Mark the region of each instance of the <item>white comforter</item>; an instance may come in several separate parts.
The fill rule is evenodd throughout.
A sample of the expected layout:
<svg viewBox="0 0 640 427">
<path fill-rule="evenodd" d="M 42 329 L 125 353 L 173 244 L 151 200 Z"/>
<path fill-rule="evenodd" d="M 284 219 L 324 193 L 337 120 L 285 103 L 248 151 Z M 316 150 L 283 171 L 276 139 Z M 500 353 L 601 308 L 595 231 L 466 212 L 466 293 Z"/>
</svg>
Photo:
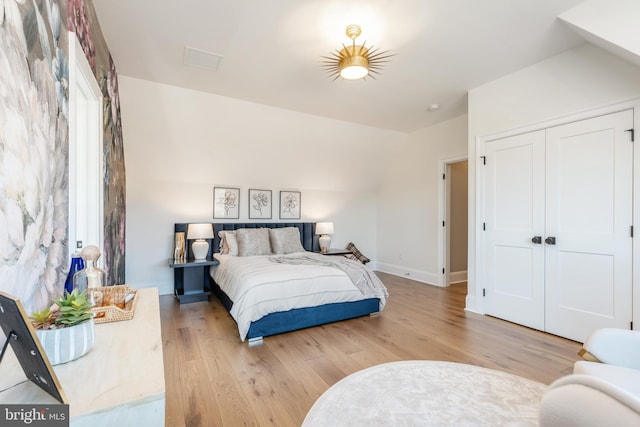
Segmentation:
<svg viewBox="0 0 640 427">
<path fill-rule="evenodd" d="M 211 275 L 215 281 L 234 303 L 230 313 L 237 323 L 241 339 L 245 339 L 251 323 L 270 313 L 290 310 L 296 308 L 311 307 L 329 303 L 348 302 L 371 298 L 380 298 L 380 311 L 384 306 L 387 295 L 386 289 L 375 275 L 363 265 L 340 257 L 339 263 L 347 261 L 354 264 L 348 270 L 362 268 L 362 274 L 358 284 L 362 291 L 355 286 L 347 274 L 339 268 L 331 267 L 325 265 L 301 264 L 300 258 L 316 258 L 319 264 L 327 264 L 332 257 L 306 252 L 286 255 L 273 255 L 241 257 L 219 254 L 215 254 L 215 258 L 219 260 L 220 264 L 211 268 Z M 362 282 L 371 282 L 373 278 L 374 282 L 363 286 Z M 288 264 L 287 259 L 291 259 L 294 264 Z"/>
</svg>

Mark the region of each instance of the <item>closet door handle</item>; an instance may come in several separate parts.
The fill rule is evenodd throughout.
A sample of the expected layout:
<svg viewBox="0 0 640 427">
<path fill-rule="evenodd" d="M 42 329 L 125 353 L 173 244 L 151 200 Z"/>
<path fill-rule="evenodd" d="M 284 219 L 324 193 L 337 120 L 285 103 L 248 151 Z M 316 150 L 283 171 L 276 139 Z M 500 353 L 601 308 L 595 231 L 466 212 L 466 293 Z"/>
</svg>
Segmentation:
<svg viewBox="0 0 640 427">
<path fill-rule="evenodd" d="M 537 244 L 541 244 L 542 242 L 542 237 L 540 236 L 534 236 L 531 240 L 532 243 Z"/>
<path fill-rule="evenodd" d="M 551 245 L 555 245 L 556 243 L 556 238 L 551 236 L 545 239 L 545 243 Z"/>
</svg>

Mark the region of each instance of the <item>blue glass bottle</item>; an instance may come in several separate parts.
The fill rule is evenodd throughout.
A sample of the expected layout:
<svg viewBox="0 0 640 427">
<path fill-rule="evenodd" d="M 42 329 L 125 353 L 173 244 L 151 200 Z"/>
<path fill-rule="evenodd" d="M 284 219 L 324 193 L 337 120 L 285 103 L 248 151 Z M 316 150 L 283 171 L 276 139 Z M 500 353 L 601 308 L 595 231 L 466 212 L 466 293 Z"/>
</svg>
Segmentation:
<svg viewBox="0 0 640 427">
<path fill-rule="evenodd" d="M 74 286 L 73 279 L 74 274 L 81 270 L 85 268 L 84 261 L 82 257 L 78 253 L 74 253 L 72 257 L 70 269 L 67 277 L 65 283 L 65 292 L 70 293 L 72 292 Z"/>
</svg>

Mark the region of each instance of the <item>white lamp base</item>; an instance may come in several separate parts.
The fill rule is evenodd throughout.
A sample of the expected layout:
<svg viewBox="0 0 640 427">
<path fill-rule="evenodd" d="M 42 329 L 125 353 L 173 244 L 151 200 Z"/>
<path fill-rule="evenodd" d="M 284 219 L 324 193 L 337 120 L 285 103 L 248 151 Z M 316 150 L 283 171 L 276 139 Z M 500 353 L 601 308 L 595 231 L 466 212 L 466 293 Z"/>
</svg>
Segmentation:
<svg viewBox="0 0 640 427">
<path fill-rule="evenodd" d="M 192 249 L 193 255 L 196 260 L 201 260 L 206 259 L 209 247 L 209 243 L 205 240 L 199 239 L 192 242 Z"/>
<path fill-rule="evenodd" d="M 330 247 L 331 241 L 331 239 L 329 235 L 324 234 L 319 237 L 319 244 L 321 252 L 322 253 L 327 253 Z"/>
</svg>

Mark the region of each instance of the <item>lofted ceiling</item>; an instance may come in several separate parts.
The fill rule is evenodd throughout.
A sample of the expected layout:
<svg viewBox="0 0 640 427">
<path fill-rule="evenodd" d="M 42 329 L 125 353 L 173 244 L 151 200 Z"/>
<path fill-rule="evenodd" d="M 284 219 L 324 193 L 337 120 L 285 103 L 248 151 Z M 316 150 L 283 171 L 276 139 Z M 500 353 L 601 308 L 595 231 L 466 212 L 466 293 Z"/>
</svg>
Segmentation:
<svg viewBox="0 0 640 427">
<path fill-rule="evenodd" d="M 146 0 L 93 0 L 97 15 L 119 74 L 321 116 L 404 132 L 410 132 L 465 113 L 467 109 L 467 91 L 580 44 L 583 40 L 555 17 L 578 4 L 581 0 L 397 0 L 338 1 L 332 0 Z M 361 81 L 331 80 L 321 66 L 322 57 L 349 41 L 344 32 L 347 25 L 354 23 L 362 26 L 362 35 L 358 40 L 395 54 L 377 79 Z M 223 57 L 215 72 L 183 64 L 185 46 L 217 54 Z M 428 106 L 435 103 L 442 105 L 438 111 L 428 111 Z"/>
</svg>

